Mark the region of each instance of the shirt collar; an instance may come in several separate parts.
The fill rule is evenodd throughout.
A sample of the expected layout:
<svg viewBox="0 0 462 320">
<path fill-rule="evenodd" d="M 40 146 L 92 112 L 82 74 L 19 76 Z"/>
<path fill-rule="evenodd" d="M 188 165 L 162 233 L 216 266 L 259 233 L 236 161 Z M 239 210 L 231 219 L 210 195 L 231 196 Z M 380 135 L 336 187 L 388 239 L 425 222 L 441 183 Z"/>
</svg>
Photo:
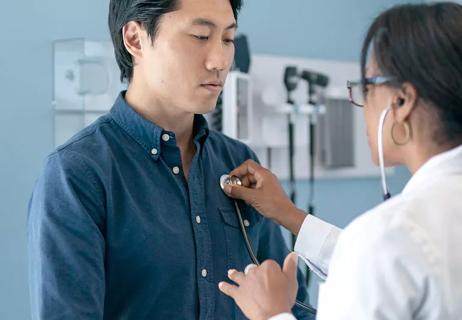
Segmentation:
<svg viewBox="0 0 462 320">
<path fill-rule="evenodd" d="M 199 114 L 195 114 L 194 120 L 193 131 L 194 141 L 199 143 L 202 145 L 205 141 L 208 136 L 209 132 L 209 129 L 208 124 L 206 119 L 203 115 Z"/>
<path fill-rule="evenodd" d="M 126 91 L 122 91 L 118 96 L 110 112 L 111 116 L 118 125 L 141 146 L 154 160 L 158 160 L 161 154 L 163 144 L 167 143 L 162 140 L 162 136 L 168 134 L 175 142 L 175 134 L 165 130 L 154 123 L 144 118 L 126 103 L 125 96 Z M 194 118 L 194 128 L 193 126 L 194 141 L 203 144 L 208 136 L 209 131 L 207 122 L 204 116 L 196 114 Z"/>
<path fill-rule="evenodd" d="M 412 177 L 404 188 L 403 193 L 407 193 L 412 191 L 422 185 L 434 180 L 434 179 L 443 175 L 450 174 L 455 174 L 462 173 L 462 145 L 450 150 L 439 154 L 433 157 L 429 160 L 420 168 L 417 171 Z"/>
</svg>

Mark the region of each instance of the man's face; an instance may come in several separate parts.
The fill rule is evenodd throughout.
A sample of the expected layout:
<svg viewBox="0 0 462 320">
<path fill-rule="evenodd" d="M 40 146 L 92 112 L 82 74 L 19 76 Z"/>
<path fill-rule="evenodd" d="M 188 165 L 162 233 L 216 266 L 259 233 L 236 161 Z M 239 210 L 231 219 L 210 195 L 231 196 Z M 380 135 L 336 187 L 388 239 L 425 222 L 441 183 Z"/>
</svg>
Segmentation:
<svg viewBox="0 0 462 320">
<path fill-rule="evenodd" d="M 159 101 L 167 107 L 177 109 L 181 112 L 194 113 L 207 113 L 214 109 L 225 80 L 234 59 L 234 40 L 236 29 L 236 21 L 229 0 L 179 0 L 177 10 L 162 16 L 156 36 L 153 42 L 148 37 L 144 38 L 142 57 L 136 62 L 139 75 L 145 83 L 146 89 Z"/>
</svg>

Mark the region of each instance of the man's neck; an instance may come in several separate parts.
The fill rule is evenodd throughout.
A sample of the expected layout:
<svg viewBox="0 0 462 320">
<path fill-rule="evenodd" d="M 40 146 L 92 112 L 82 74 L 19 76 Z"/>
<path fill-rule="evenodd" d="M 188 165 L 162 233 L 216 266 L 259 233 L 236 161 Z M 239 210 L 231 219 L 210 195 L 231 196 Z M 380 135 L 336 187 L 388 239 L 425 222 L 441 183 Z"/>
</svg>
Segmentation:
<svg viewBox="0 0 462 320">
<path fill-rule="evenodd" d="M 195 151 L 193 141 L 193 136 L 194 114 L 178 110 L 174 106 L 168 105 L 160 99 L 146 94 L 148 91 L 141 86 L 139 86 L 132 82 L 129 86 L 125 96 L 126 102 L 136 111 L 146 119 L 154 123 L 165 130 L 175 133 L 177 144 L 180 149 L 183 162 L 184 171 L 186 176 L 188 176 L 189 166 Z"/>
</svg>

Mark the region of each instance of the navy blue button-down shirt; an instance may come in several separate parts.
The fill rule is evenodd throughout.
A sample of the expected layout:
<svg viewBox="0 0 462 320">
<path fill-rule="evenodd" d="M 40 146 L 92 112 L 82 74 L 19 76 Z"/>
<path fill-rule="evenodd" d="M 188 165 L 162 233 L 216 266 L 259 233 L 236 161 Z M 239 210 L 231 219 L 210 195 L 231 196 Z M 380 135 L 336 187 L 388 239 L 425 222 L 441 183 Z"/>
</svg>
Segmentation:
<svg viewBox="0 0 462 320">
<path fill-rule="evenodd" d="M 122 92 L 110 112 L 72 138 L 48 157 L 42 174 L 38 180 L 30 202 L 28 222 L 32 313 L 35 319 L 245 319 L 241 312 L 231 299 L 220 293 L 217 287 L 218 282 L 225 280 L 228 268 L 243 269 L 251 261 L 245 248 L 231 200 L 219 188 L 219 178 L 250 158 L 255 160 L 255 155 L 245 145 L 208 129 L 203 116 L 195 116 L 194 131 L 195 155 L 191 163 L 188 180 L 184 177 L 180 152 L 174 133 L 163 130 L 134 111 L 125 101 Z M 242 206 L 243 215 L 250 223 L 248 233 L 259 259 L 272 258 L 281 263 L 288 252 L 278 226 L 259 215 L 250 207 Z M 306 296 L 305 287 L 301 284 L 298 298 L 304 300 Z M 309 318 L 305 313 L 295 309 L 297 317 Z"/>
</svg>

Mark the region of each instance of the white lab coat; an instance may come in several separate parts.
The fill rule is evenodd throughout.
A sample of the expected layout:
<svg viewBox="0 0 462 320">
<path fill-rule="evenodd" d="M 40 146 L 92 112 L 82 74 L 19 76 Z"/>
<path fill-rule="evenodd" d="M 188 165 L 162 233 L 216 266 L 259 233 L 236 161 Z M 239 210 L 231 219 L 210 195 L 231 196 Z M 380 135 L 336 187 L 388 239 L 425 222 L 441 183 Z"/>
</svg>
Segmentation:
<svg viewBox="0 0 462 320">
<path fill-rule="evenodd" d="M 411 179 L 401 194 L 380 205 L 356 219 L 342 232 L 338 229 L 316 218 L 307 217 L 300 231 L 295 250 L 308 259 L 317 272 L 328 276 L 326 281 L 320 286 L 318 313 L 319 320 L 373 320 L 404 319 L 447 320 L 462 319 L 462 145 L 454 149 L 434 157 L 422 166 Z M 284 320 L 294 319 L 292 315 L 282 314 L 271 319 Z"/>
</svg>

